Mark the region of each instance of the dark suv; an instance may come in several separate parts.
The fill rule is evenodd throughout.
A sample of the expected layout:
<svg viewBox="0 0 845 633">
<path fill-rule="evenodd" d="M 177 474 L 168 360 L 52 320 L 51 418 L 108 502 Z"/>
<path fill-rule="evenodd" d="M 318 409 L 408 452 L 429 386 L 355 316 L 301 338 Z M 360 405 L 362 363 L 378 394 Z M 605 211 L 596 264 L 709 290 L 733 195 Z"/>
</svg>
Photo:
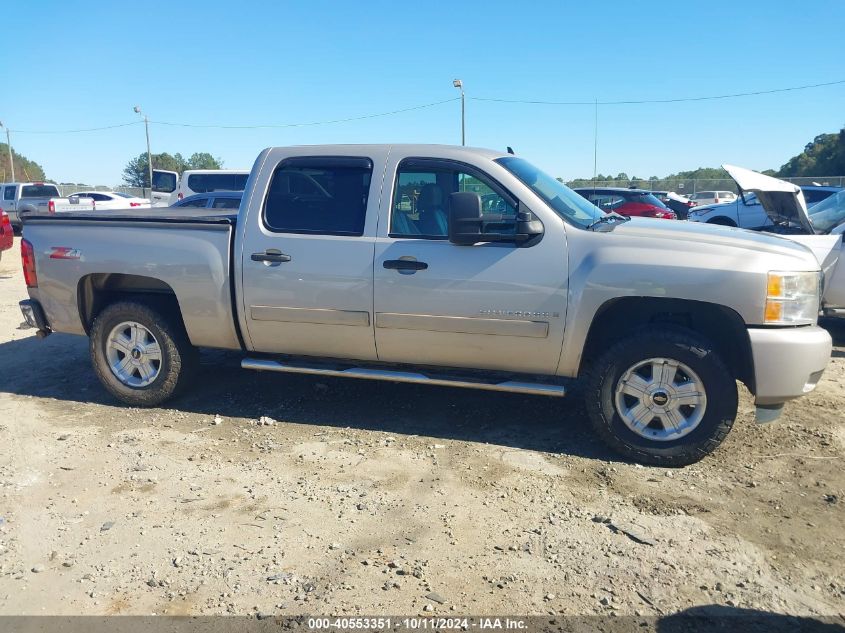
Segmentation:
<svg viewBox="0 0 845 633">
<path fill-rule="evenodd" d="M 668 219 L 677 220 L 677 214 L 665 205 L 649 191 L 646 190 L 604 187 L 606 188 L 578 188 L 574 190 L 605 212 L 613 211 L 622 215 Z"/>
</svg>

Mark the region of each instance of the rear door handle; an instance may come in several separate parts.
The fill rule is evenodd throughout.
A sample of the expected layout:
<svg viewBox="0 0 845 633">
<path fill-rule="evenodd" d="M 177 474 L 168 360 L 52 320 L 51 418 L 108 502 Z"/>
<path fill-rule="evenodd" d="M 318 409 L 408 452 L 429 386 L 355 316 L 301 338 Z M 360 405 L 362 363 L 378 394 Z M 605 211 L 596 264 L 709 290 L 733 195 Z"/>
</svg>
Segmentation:
<svg viewBox="0 0 845 633">
<path fill-rule="evenodd" d="M 291 261 L 291 256 L 283 253 L 276 249 L 268 249 L 263 252 L 254 253 L 250 256 L 252 261 L 270 263 L 282 263 Z"/>
<path fill-rule="evenodd" d="M 424 270 L 428 268 L 428 264 L 427 263 L 414 260 L 397 259 L 393 260 L 385 260 L 382 266 L 386 269 L 390 269 L 402 271 L 413 271 Z"/>
</svg>

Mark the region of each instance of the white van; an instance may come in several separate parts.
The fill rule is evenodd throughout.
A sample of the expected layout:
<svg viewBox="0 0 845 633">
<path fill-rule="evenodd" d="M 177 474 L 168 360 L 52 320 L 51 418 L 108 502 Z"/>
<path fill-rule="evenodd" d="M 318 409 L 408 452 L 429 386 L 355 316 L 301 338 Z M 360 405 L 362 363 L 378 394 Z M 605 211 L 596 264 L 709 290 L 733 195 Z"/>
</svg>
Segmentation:
<svg viewBox="0 0 845 633">
<path fill-rule="evenodd" d="M 181 178 L 177 172 L 162 170 L 153 170 L 153 177 L 151 197 L 152 206 L 157 207 L 170 206 L 184 198 L 195 194 L 219 191 L 243 191 L 249 174 L 249 170 L 187 170 L 182 173 Z"/>
</svg>

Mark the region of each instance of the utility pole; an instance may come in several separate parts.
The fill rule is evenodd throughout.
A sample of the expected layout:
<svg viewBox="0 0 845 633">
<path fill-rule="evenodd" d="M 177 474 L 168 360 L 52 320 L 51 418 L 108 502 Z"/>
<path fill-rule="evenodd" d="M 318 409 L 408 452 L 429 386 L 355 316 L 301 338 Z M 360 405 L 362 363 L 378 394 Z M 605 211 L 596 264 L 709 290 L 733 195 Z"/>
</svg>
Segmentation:
<svg viewBox="0 0 845 633">
<path fill-rule="evenodd" d="M 6 131 L 7 141 L 7 146 L 8 150 L 11 173 L 11 179 L 13 183 L 15 180 L 15 175 L 13 157 L 13 153 L 10 138 L 10 133 L 9 129 L 0 122 L 0 127 L 5 127 Z"/>
<path fill-rule="evenodd" d="M 148 169 L 150 189 L 150 193 L 152 192 L 153 172 L 152 160 L 150 146 L 148 120 L 147 116 L 143 114 L 139 106 L 133 108 L 134 112 L 142 116 L 144 121 L 145 126 L 147 150 L 148 162 Z"/>
<path fill-rule="evenodd" d="M 463 87 L 462 80 L 456 78 L 453 82 L 453 86 L 460 89 L 461 93 L 461 128 L 462 146 L 465 146 L 465 96 Z"/>
</svg>

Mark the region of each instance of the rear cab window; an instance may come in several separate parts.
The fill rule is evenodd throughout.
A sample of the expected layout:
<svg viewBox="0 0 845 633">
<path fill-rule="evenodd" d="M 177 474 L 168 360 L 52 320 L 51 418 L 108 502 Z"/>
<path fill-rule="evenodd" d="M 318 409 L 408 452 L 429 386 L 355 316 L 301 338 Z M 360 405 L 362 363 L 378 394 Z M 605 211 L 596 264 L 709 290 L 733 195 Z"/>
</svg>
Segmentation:
<svg viewBox="0 0 845 633">
<path fill-rule="evenodd" d="M 326 235 L 363 236 L 373 165 L 372 159 L 360 157 L 297 157 L 283 160 L 276 168 L 271 179 L 262 214 L 265 227 L 272 232 Z"/>
<path fill-rule="evenodd" d="M 56 186 L 52 185 L 26 185 L 22 186 L 21 199 L 28 198 L 56 198 L 61 197 Z"/>
</svg>

